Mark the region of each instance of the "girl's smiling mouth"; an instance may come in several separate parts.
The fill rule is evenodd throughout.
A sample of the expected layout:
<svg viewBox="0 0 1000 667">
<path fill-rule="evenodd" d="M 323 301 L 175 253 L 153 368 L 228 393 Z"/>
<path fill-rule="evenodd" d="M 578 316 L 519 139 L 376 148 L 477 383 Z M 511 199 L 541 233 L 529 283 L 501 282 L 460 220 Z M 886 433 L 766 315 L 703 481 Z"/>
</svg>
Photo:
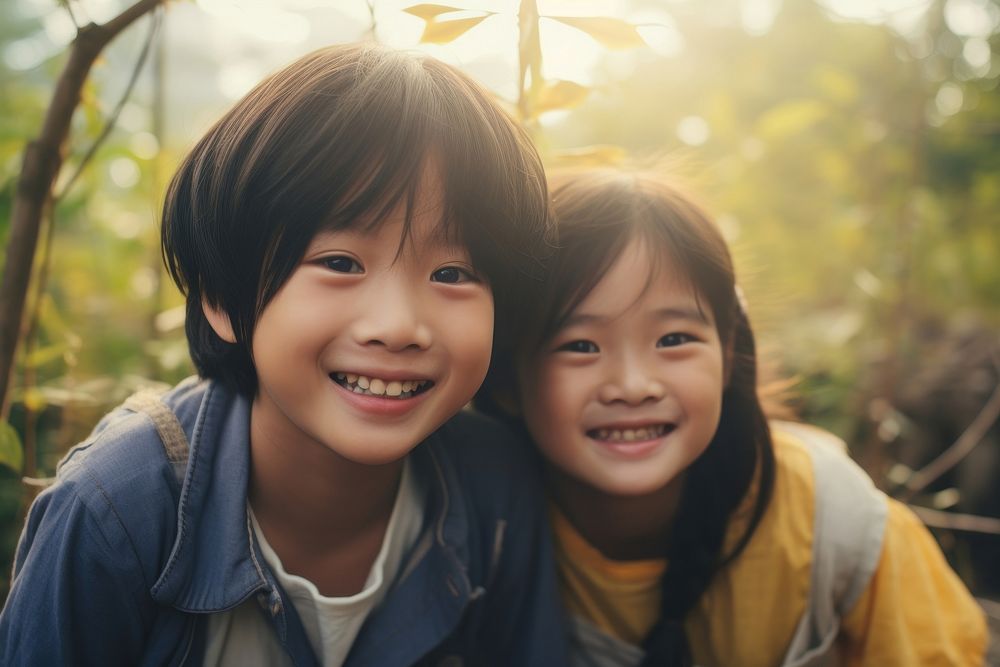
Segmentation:
<svg viewBox="0 0 1000 667">
<path fill-rule="evenodd" d="M 675 425 L 671 423 L 655 423 L 641 426 L 611 426 L 587 430 L 586 435 L 590 438 L 599 442 L 609 444 L 616 444 L 639 443 L 659 439 L 674 430 Z"/>
<path fill-rule="evenodd" d="M 615 459 L 623 460 L 642 460 L 665 447 L 668 437 L 677 427 L 675 423 L 667 422 L 641 422 L 639 423 L 621 423 L 609 424 L 585 431 L 586 435 L 597 446 L 598 450 L 610 455 Z"/>
<path fill-rule="evenodd" d="M 370 376 L 344 372 L 336 372 L 330 374 L 331 379 L 340 386 L 356 394 L 388 399 L 408 399 L 423 393 L 433 386 L 433 381 L 424 379 L 391 380 Z"/>
</svg>

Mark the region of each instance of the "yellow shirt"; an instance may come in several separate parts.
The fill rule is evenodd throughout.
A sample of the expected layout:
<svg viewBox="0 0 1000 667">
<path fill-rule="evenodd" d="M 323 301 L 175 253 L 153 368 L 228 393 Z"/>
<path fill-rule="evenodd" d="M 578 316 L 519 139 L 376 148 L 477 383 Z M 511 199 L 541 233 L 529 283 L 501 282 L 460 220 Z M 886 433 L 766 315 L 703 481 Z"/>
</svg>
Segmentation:
<svg viewBox="0 0 1000 667">
<path fill-rule="evenodd" d="M 804 446 L 791 435 L 778 431 L 773 434 L 777 467 L 772 500 L 745 551 L 718 574 L 684 623 L 696 665 L 763 667 L 779 665 L 808 602 L 811 571 L 814 506 L 812 459 Z M 878 667 L 902 665 L 982 665 L 987 639 L 985 620 L 979 607 L 947 563 L 930 533 L 907 507 L 890 499 L 882 550 L 877 570 L 853 609 L 843 619 L 838 644 L 843 664 L 853 667 Z M 663 560 L 621 562 L 608 559 L 585 541 L 561 513 L 553 508 L 551 514 L 563 600 L 570 613 L 625 641 L 638 645 L 654 623 L 660 607 L 660 579 L 668 564 Z M 750 491 L 727 526 L 726 548 L 731 549 L 749 521 L 754 490 Z"/>
</svg>

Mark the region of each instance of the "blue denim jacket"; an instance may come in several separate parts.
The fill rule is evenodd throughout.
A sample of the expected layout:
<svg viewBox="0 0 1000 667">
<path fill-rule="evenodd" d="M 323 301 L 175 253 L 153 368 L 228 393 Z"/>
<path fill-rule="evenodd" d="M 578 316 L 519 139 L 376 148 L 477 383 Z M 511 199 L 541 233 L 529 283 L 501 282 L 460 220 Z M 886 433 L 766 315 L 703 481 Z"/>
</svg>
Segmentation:
<svg viewBox="0 0 1000 667">
<path fill-rule="evenodd" d="M 89 439 L 69 452 L 59 468 L 57 482 L 35 499 L 18 546 L 10 595 L 0 616 L 0 665 L 200 665 L 204 648 L 207 615 L 230 609 L 253 597 L 297 666 L 318 664 L 298 616 L 261 555 L 247 516 L 249 401 L 212 382 L 184 382 L 164 397 L 186 433 L 191 449 L 181 485 L 148 416 L 120 408 L 107 415 Z M 350 651 L 345 665 L 565 665 L 564 622 L 554 577 L 545 515 L 533 461 L 495 421 L 463 413 L 448 422 L 411 453 L 414 469 L 428 492 L 423 532 L 387 597 L 365 622 Z"/>
</svg>

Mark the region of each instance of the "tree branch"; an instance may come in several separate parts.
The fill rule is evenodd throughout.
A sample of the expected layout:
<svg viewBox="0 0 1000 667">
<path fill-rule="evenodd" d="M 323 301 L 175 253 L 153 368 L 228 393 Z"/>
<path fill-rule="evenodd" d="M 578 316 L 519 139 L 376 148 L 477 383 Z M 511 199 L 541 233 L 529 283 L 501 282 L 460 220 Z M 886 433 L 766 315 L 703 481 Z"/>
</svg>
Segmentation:
<svg viewBox="0 0 1000 667">
<path fill-rule="evenodd" d="M 43 212 L 52 195 L 52 188 L 63 162 L 63 153 L 73 115 L 80 101 L 82 88 L 96 59 L 106 45 L 136 20 L 167 0 L 140 0 L 103 25 L 91 24 L 80 29 L 71 47 L 67 61 L 58 79 L 38 138 L 27 144 L 22 161 L 22 167 L 14 201 L 5 263 L 0 291 L 0 418 L 7 414 L 9 385 L 12 373 L 26 295 L 28 290 Z"/>
<path fill-rule="evenodd" d="M 939 528 L 996 535 L 1000 535 L 1000 519 L 997 518 L 941 511 L 914 505 L 909 505 L 910 509 L 927 525 L 934 528 Z"/>
<path fill-rule="evenodd" d="M 125 90 L 103 127 L 101 132 L 81 159 L 76 169 L 59 193 L 54 196 L 56 202 L 60 201 L 68 192 L 83 172 L 90 161 L 115 127 L 116 123 L 136 84 L 149 53 L 161 20 L 160 15 L 154 11 L 146 41 L 134 66 Z"/>
<path fill-rule="evenodd" d="M 1000 385 L 999 383 L 976 417 L 955 442 L 925 467 L 911 475 L 905 485 L 905 491 L 899 495 L 900 501 L 907 502 L 966 457 L 982 440 L 988 431 L 1000 416 Z M 995 359 L 993 364 L 1000 368 Z"/>
</svg>

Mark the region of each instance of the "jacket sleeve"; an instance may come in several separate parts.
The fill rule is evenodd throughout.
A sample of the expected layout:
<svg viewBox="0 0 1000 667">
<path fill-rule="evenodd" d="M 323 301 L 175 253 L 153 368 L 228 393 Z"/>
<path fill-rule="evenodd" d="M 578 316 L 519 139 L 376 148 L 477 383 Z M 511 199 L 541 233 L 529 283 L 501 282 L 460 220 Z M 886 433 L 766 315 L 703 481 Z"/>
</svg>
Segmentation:
<svg viewBox="0 0 1000 667">
<path fill-rule="evenodd" d="M 920 521 L 907 507 L 890 499 L 882 553 L 876 570 L 868 586 L 855 606 L 843 619 L 841 643 L 845 664 L 851 667 L 873 667 L 881 665 L 945 665 L 977 667 L 983 663 L 987 638 L 984 615 L 965 586 L 948 564 L 934 539 Z"/>
<path fill-rule="evenodd" d="M 516 468 L 507 480 L 511 490 L 509 519 L 500 544 L 494 543 L 494 553 L 498 558 L 487 585 L 489 610 L 486 617 L 480 642 L 483 664 L 557 667 L 567 664 L 567 626 L 556 579 L 551 537 L 544 500 L 534 460 L 528 470 Z"/>
<path fill-rule="evenodd" d="M 82 494 L 78 483 L 61 481 L 37 498 L 30 510 L 16 552 L 10 594 L 0 615 L 0 664 L 11 666 L 30 665 L 94 665 L 111 666 L 137 663 L 141 655 L 143 628 L 148 619 L 140 603 L 148 590 L 129 539 L 114 511 L 95 484 Z"/>
</svg>

